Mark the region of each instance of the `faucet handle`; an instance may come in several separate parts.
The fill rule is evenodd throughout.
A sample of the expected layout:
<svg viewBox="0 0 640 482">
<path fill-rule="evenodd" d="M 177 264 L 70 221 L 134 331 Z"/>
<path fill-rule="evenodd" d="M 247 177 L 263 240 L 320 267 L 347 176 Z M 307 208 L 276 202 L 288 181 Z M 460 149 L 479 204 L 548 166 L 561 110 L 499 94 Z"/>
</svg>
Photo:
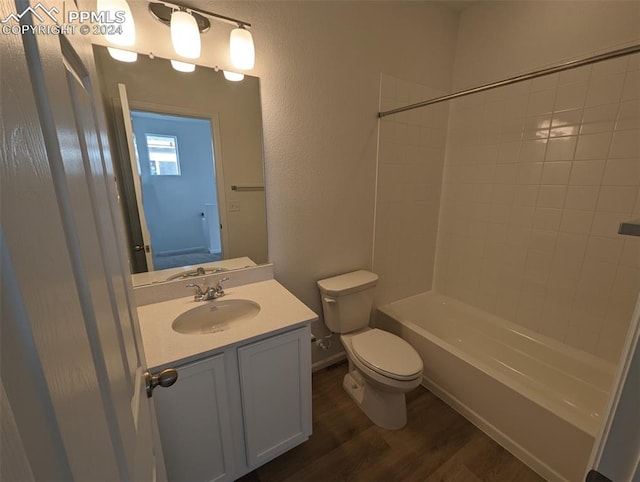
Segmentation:
<svg viewBox="0 0 640 482">
<path fill-rule="evenodd" d="M 201 300 L 203 296 L 203 292 L 202 288 L 199 285 L 192 283 L 185 285 L 186 288 L 195 288 L 194 300 L 197 301 Z"/>
<path fill-rule="evenodd" d="M 230 277 L 224 277 L 218 280 L 215 290 L 216 296 L 216 297 L 220 297 L 225 295 L 223 288 L 222 283 L 228 281 Z"/>
</svg>

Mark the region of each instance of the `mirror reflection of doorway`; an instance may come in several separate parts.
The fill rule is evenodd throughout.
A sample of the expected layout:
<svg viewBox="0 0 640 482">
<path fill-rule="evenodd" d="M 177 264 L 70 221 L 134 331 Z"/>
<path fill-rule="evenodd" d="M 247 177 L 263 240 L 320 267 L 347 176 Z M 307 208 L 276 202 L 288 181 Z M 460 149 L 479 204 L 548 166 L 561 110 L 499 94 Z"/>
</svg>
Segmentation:
<svg viewBox="0 0 640 482">
<path fill-rule="evenodd" d="M 223 259 L 218 208 L 218 198 L 211 121 L 207 119 L 131 110 L 138 169 L 141 183 L 143 208 L 150 237 L 154 269 L 160 269 L 204 263 Z"/>
</svg>

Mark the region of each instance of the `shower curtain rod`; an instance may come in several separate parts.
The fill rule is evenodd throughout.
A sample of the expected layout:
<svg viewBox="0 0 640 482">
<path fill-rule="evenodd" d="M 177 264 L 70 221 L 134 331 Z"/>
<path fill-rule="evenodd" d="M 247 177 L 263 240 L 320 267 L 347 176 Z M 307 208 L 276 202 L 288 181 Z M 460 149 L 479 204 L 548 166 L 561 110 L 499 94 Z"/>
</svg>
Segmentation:
<svg viewBox="0 0 640 482">
<path fill-rule="evenodd" d="M 377 113 L 379 118 L 418 108 L 427 106 L 484 91 L 539 77 L 550 74 L 564 71 L 590 64 L 599 62 L 635 53 L 640 51 L 640 44 L 632 46 L 577 60 L 570 61 L 562 64 L 547 68 L 512 77 L 499 81 L 464 90 L 405 106 Z"/>
</svg>

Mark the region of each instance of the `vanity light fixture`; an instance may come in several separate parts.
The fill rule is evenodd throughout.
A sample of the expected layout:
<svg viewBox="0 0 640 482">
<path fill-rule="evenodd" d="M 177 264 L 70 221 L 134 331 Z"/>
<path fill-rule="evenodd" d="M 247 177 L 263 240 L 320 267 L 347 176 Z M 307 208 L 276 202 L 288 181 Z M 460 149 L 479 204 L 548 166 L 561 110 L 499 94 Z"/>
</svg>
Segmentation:
<svg viewBox="0 0 640 482">
<path fill-rule="evenodd" d="M 170 21 L 171 39 L 175 52 L 182 57 L 190 59 L 196 59 L 200 57 L 201 47 L 200 33 L 196 19 L 187 10 L 180 10 L 172 12 Z"/>
<path fill-rule="evenodd" d="M 255 62 L 255 52 L 254 45 L 251 33 L 245 29 L 243 25 L 239 23 L 238 28 L 232 29 L 230 36 L 230 55 L 232 63 L 237 69 L 248 70 L 253 69 Z"/>
<path fill-rule="evenodd" d="M 107 47 L 108 52 L 113 59 L 124 62 L 129 62 L 129 63 L 137 61 L 138 56 L 137 52 L 120 49 L 111 47 Z"/>
<path fill-rule="evenodd" d="M 191 72 L 195 71 L 196 64 L 195 66 L 195 64 L 183 62 L 171 59 L 170 61 L 173 68 L 178 71 L 183 72 Z"/>
<path fill-rule="evenodd" d="M 162 0 L 149 2 L 149 13 L 157 20 L 171 27 L 171 36 L 174 49 L 180 57 L 194 59 L 200 57 L 201 45 L 199 34 L 207 31 L 210 27 L 210 19 L 229 24 L 235 26 L 230 35 L 230 57 L 232 65 L 238 70 L 248 70 L 253 69 L 255 62 L 255 49 L 252 36 L 248 29 L 252 24 L 240 20 L 192 7 L 188 7 Z M 244 79 L 244 74 L 224 71 L 225 77 L 229 80 L 228 74 L 236 81 Z"/>
<path fill-rule="evenodd" d="M 124 22 L 121 23 L 122 29 L 120 33 L 104 34 L 105 39 L 111 44 L 121 47 L 131 47 L 135 44 L 136 34 L 135 23 L 129 6 L 126 0 L 97 0 L 96 11 L 103 12 L 108 12 L 107 18 L 115 18 L 117 12 L 124 12 Z M 126 62 L 134 62 L 137 58 L 137 53 L 112 47 L 108 47 L 108 51 L 114 59 Z"/>
<path fill-rule="evenodd" d="M 223 70 L 223 74 L 226 80 L 231 81 L 237 82 L 238 81 L 242 81 L 244 78 L 244 74 Z"/>
</svg>

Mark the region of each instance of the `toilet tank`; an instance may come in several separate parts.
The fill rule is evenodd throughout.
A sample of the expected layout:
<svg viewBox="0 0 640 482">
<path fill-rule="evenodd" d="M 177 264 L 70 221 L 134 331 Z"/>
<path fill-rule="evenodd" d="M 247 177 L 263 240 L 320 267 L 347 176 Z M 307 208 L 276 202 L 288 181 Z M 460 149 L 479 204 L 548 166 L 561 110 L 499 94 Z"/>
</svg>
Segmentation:
<svg viewBox="0 0 640 482">
<path fill-rule="evenodd" d="M 359 270 L 330 278 L 319 280 L 317 284 L 320 290 L 325 324 L 334 333 L 346 333 L 366 327 L 369 323 L 370 314 L 373 301 L 374 289 L 378 279 L 376 274 L 363 270 Z"/>
</svg>

